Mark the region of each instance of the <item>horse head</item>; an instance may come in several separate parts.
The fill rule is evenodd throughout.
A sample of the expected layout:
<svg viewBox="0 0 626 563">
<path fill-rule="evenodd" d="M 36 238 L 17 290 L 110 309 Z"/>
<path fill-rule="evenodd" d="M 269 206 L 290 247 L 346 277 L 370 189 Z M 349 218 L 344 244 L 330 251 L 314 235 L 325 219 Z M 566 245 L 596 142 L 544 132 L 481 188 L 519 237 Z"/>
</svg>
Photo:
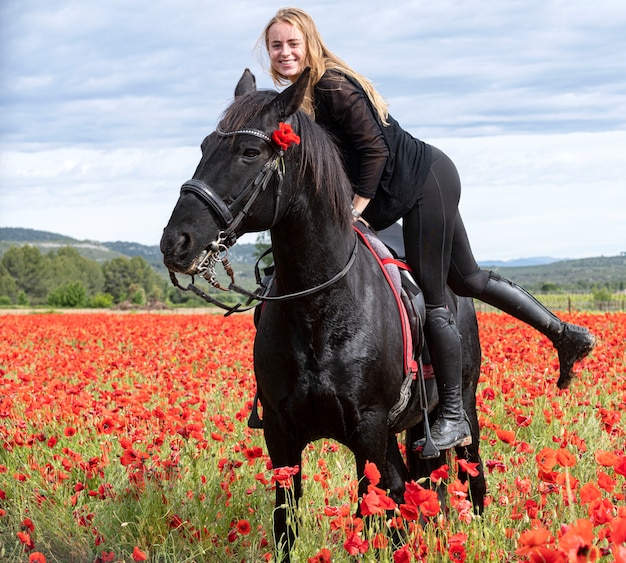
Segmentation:
<svg viewBox="0 0 626 563">
<path fill-rule="evenodd" d="M 305 70 L 294 84 L 279 94 L 271 91 L 257 91 L 254 75 L 246 68 L 235 89 L 235 100 L 224 113 L 215 131 L 205 138 L 201 145 L 202 155 L 192 179 L 184 183 L 178 200 L 162 236 L 160 245 L 166 267 L 171 271 L 193 275 L 202 273 L 202 266 L 206 260 L 232 244 L 244 233 L 267 230 L 276 222 L 288 204 L 289 194 L 283 194 L 284 151 L 297 136 L 293 132 L 285 138 L 284 132 L 290 129 L 281 124 L 292 119 L 295 130 L 298 122 L 294 115 L 303 101 L 309 78 L 309 69 Z"/>
</svg>

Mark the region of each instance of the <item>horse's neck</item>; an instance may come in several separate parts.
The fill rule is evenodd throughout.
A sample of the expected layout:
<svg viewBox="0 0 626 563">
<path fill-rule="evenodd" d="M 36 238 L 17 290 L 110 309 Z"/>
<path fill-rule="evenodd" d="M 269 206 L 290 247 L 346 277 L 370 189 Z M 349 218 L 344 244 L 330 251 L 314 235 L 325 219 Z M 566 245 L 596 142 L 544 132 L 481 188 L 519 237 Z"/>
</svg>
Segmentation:
<svg viewBox="0 0 626 563">
<path fill-rule="evenodd" d="M 309 207 L 303 214 L 292 214 L 279 222 L 272 230 L 272 246 L 278 284 L 282 292 L 290 292 L 301 291 L 322 283 L 330 279 L 344 268 L 349 260 L 355 244 L 355 234 L 351 229 L 347 230 L 336 224 L 332 214 L 317 210 L 314 214 Z"/>
</svg>

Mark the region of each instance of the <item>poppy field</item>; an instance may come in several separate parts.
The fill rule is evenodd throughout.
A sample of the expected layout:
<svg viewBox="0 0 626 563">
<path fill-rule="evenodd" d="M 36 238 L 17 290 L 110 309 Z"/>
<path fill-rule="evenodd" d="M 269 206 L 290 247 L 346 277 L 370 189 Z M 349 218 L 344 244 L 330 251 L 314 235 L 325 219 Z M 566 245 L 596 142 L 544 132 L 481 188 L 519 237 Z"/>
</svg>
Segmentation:
<svg viewBox="0 0 626 563">
<path fill-rule="evenodd" d="M 562 319 L 587 326 L 599 339 L 594 352 L 577 366 L 578 376 L 567 391 L 557 390 L 558 358 L 548 340 L 504 313 L 478 313 L 483 356 L 477 400 L 481 430 L 481 451 L 488 483 L 488 505 L 481 516 L 474 515 L 466 486 L 455 477 L 458 460 L 452 459 L 429 479 L 431 485 L 448 489 L 449 503 L 444 510 L 426 482 L 408 484 L 404 504 L 396 506 L 378 486 L 378 468 L 368 464 L 369 491 L 360 504 L 368 519 L 356 518 L 357 486 L 352 455 L 339 444 L 321 439 L 304 451 L 303 467 L 273 469 L 260 431 L 246 428 L 255 387 L 252 365 L 253 324 L 251 315 L 183 314 L 117 314 L 93 313 L 0 314 L 0 560 L 20 562 L 255 562 L 275 560 L 272 515 L 275 487 L 288 487 L 292 473 L 303 471 L 304 497 L 292 517 L 300 521 L 299 538 L 292 551 L 294 562 L 382 561 L 609 562 L 626 562 L 626 313 L 563 313 Z M 393 545 L 385 529 L 399 527 L 407 538 L 403 546 Z M 387 520 L 385 509 L 394 509 L 395 517 Z"/>
</svg>

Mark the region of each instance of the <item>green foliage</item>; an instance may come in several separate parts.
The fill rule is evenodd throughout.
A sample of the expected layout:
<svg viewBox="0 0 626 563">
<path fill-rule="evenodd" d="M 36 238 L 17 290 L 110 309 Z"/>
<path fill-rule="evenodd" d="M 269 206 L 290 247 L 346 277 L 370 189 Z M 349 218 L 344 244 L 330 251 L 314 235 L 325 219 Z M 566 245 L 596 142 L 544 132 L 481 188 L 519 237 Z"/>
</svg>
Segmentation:
<svg viewBox="0 0 626 563">
<path fill-rule="evenodd" d="M 549 281 L 541 284 L 540 287 L 539 292 L 544 294 L 553 293 L 557 293 L 561 292 L 561 289 L 559 285 L 555 283 Z"/>
<path fill-rule="evenodd" d="M 57 307 L 68 307 L 73 308 L 86 306 L 87 300 L 87 293 L 83 284 L 79 281 L 72 282 L 69 282 L 59 286 L 50 292 L 47 299 L 49 305 Z"/>
<path fill-rule="evenodd" d="M 260 258 L 264 252 L 271 248 L 271 239 L 269 231 L 265 231 L 258 234 L 257 237 L 255 247 L 255 258 Z M 269 256 L 264 257 L 260 264 L 262 268 L 270 266 L 272 262 L 271 254 L 267 255 Z"/>
<path fill-rule="evenodd" d="M 5 298 L 4 301 L 8 301 L 9 305 L 17 302 L 18 288 L 15 281 L 2 262 L 0 262 L 0 297 Z"/>
<path fill-rule="evenodd" d="M 622 290 L 626 281 L 626 256 L 614 256 L 569 260 L 565 260 L 543 265 L 515 267 L 496 267 L 492 269 L 505 277 L 514 281 L 532 293 L 553 293 L 552 288 L 568 293 L 585 292 L 589 293 L 599 286 L 604 286 L 613 292 Z"/>
<path fill-rule="evenodd" d="M 91 308 L 110 308 L 114 303 L 113 296 L 107 293 L 99 293 L 89 298 L 87 306 Z"/>
<path fill-rule="evenodd" d="M 613 296 L 610 290 L 605 287 L 600 287 L 602 288 L 597 288 L 592 292 L 593 298 L 596 302 L 606 302 L 611 300 Z"/>
<path fill-rule="evenodd" d="M 137 284 L 131 284 L 128 289 L 130 296 L 130 301 L 135 305 L 142 305 L 146 303 L 146 293 L 143 287 Z"/>
<path fill-rule="evenodd" d="M 144 289 L 143 302 L 147 296 L 151 297 L 160 294 L 163 281 L 145 259 L 138 257 L 128 258 L 116 258 L 105 263 L 102 268 L 104 279 L 104 291 L 112 295 L 116 303 L 128 300 L 138 304 L 137 299 L 143 299 L 137 294 L 138 288 Z"/>
<path fill-rule="evenodd" d="M 18 290 L 22 292 L 35 302 L 43 302 L 45 299 L 50 288 L 47 280 L 50 280 L 49 269 L 49 263 L 37 248 L 26 245 L 21 247 L 13 247 L 7 250 L 2 259 L 2 263 L 15 282 Z"/>
<path fill-rule="evenodd" d="M 136 305 L 143 305 L 149 300 L 160 300 L 165 292 L 166 282 L 145 259 L 138 257 L 128 258 L 118 257 L 100 264 L 81 255 L 75 248 L 65 247 L 43 254 L 37 247 L 27 245 L 10 247 L 0 259 L 0 298 L 5 306 L 16 304 L 23 306 L 50 305 L 56 307 L 109 307 L 127 300 Z"/>
</svg>

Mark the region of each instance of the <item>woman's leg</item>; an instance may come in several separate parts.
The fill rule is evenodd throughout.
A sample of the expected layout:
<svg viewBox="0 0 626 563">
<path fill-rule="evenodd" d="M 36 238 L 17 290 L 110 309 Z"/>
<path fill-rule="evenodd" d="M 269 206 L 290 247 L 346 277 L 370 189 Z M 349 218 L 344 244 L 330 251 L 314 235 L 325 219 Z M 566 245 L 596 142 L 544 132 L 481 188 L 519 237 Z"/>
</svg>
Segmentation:
<svg viewBox="0 0 626 563">
<path fill-rule="evenodd" d="M 589 354 L 595 344 L 595 337 L 584 327 L 563 322 L 523 288 L 493 272 L 480 269 L 473 256 L 462 220 L 459 214 L 455 227 L 451 261 L 448 280 L 449 285 L 457 295 L 473 297 L 498 308 L 531 326 L 549 338 L 553 343 L 558 353 L 560 365 L 560 375 L 557 384 L 559 388 L 566 388 L 574 376 L 572 370 L 574 364 Z"/>
<path fill-rule="evenodd" d="M 425 334 L 435 373 L 439 396 L 438 416 L 431 429 L 432 439 L 438 449 L 443 450 L 471 443 L 471 430 L 463 409 L 462 400 L 462 369 L 460 336 L 453 315 L 446 306 L 445 295 L 455 223 L 460 192 L 460 181 L 455 167 L 448 157 L 437 149 L 433 149 L 433 162 L 429 174 L 414 208 L 403 219 L 403 232 L 407 260 L 423 292 L 426 304 Z"/>
</svg>

